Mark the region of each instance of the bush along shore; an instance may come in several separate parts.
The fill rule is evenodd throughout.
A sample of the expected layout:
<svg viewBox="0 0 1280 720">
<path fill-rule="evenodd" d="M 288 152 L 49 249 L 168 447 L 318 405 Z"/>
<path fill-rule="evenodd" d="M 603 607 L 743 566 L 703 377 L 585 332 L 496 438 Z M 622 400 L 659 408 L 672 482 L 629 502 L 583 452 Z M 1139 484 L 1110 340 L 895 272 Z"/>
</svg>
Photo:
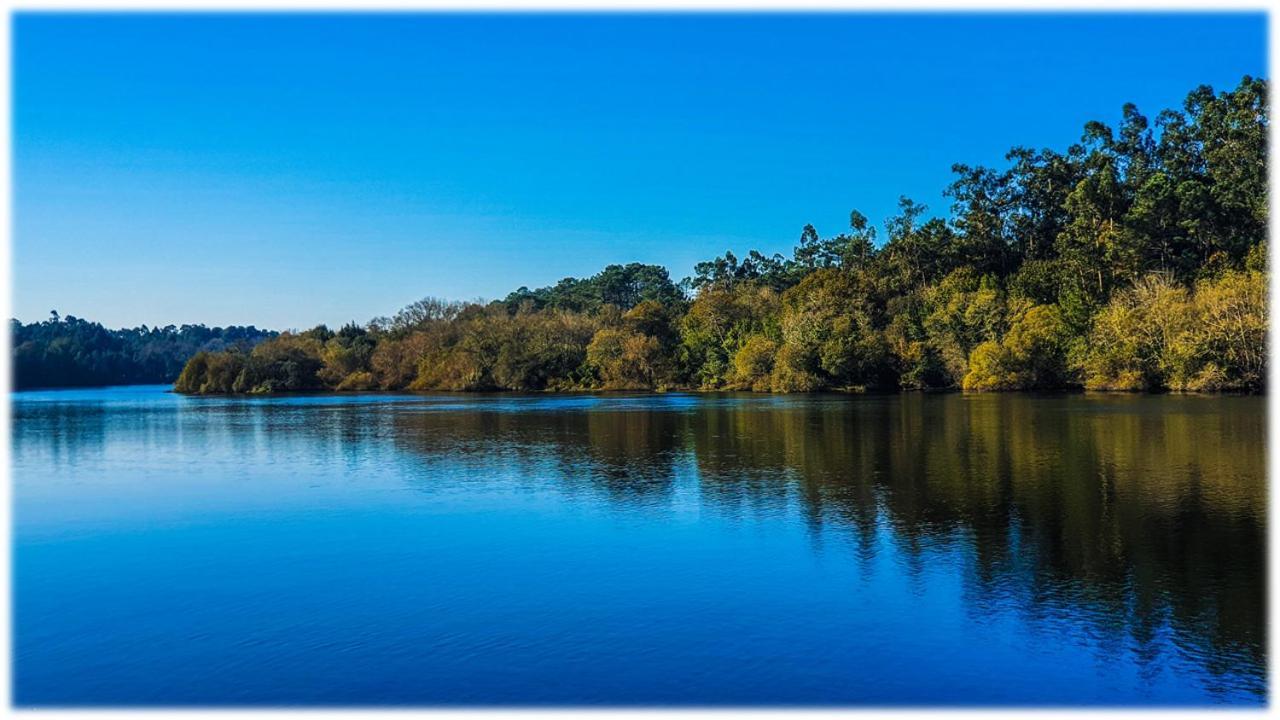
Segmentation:
<svg viewBox="0 0 1280 720">
<path fill-rule="evenodd" d="M 1060 151 L 1013 148 L 998 169 L 955 165 L 949 219 L 930 217 L 924 207 L 904 197 L 880 235 L 861 213 L 851 212 L 847 230 L 827 237 L 806 225 L 790 258 L 752 251 L 740 259 L 732 253 L 696 265 L 694 276 L 676 284 L 659 265 L 614 265 L 587 279 L 568 278 L 551 287 L 518 290 L 494 303 L 459 303 L 429 298 L 366 324 L 283 333 L 252 347 L 195 353 L 176 380 L 177 392 L 199 394 L 335 390 L 504 390 L 679 389 L 781 392 L 870 389 L 1221 391 L 1262 392 L 1266 375 L 1267 83 L 1247 77 L 1231 92 L 1197 87 L 1178 110 L 1164 110 L 1152 121 L 1127 104 L 1118 129 L 1090 121 L 1080 142 Z"/>
</svg>

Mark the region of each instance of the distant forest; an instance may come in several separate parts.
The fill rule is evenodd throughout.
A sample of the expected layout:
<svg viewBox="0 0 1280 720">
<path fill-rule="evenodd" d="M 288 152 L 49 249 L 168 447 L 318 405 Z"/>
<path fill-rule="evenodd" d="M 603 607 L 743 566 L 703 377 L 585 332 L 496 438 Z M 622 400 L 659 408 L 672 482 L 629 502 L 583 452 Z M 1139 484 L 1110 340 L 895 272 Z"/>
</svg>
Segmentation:
<svg viewBox="0 0 1280 720">
<path fill-rule="evenodd" d="M 855 209 L 846 228 L 832 236 L 805 225 L 791 256 L 730 253 L 696 265 L 694 276 L 676 284 L 662 266 L 612 265 L 589 279 L 566 278 L 550 288 L 521 289 L 491 303 L 461 303 L 429 298 L 366 324 L 283 333 L 257 344 L 197 351 L 177 378 L 176 391 L 195 394 L 388 389 L 431 390 L 719 389 L 770 392 L 883 389 L 962 389 L 968 391 L 1075 388 L 1134 391 L 1263 391 L 1266 373 L 1267 82 L 1246 76 L 1234 90 L 1219 93 L 1204 85 L 1192 91 L 1179 110 L 1164 110 L 1152 121 L 1128 104 L 1118 128 L 1090 121 L 1079 142 L 1062 150 L 1013 148 L 999 168 L 955 164 L 948 218 L 934 217 L 906 196 L 881 232 Z"/>
<path fill-rule="evenodd" d="M 277 334 L 252 327 L 209 328 L 202 325 L 192 325 L 108 330 L 101 325 L 71 316 L 61 317 L 55 311 L 47 321 L 27 324 L 11 320 L 15 389 L 173 383 L 190 357 L 200 352 L 218 352 L 230 349 L 249 351 L 260 342 Z"/>
</svg>

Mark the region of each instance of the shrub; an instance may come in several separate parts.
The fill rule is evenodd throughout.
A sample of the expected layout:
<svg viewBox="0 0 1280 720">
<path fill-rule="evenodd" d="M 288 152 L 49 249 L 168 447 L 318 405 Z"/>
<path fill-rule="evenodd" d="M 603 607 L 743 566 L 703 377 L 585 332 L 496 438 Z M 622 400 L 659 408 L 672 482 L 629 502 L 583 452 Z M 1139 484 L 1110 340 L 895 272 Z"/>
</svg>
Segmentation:
<svg viewBox="0 0 1280 720">
<path fill-rule="evenodd" d="M 779 344 L 761 335 L 752 335 L 734 356 L 734 385 L 757 392 L 767 392 L 771 386 L 771 379 Z"/>
</svg>

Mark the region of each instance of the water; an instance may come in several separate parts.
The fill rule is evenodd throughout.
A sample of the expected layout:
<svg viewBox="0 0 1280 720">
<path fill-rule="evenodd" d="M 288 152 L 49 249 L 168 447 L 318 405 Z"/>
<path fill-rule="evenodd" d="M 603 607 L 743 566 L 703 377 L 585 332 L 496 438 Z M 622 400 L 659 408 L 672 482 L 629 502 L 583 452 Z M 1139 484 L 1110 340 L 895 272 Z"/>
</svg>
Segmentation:
<svg viewBox="0 0 1280 720">
<path fill-rule="evenodd" d="M 17 705 L 617 705 L 1260 704 L 1266 700 L 1265 511 L 1265 402 L 1260 398 L 1152 396 L 590 396 L 364 395 L 243 399 L 179 397 L 158 386 L 14 394 L 14 692 Z"/>
</svg>

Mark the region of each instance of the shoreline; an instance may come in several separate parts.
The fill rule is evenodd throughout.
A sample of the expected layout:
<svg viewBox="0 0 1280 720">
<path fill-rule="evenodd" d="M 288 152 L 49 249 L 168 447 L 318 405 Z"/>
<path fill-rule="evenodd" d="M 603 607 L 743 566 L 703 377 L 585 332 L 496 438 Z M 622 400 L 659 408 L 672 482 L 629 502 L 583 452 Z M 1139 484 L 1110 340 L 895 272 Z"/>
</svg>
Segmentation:
<svg viewBox="0 0 1280 720">
<path fill-rule="evenodd" d="M 1153 396 L 1266 397 L 1268 392 L 1165 390 L 1116 390 L 1073 388 L 966 391 L 959 388 L 916 388 L 841 390 L 829 389 L 804 392 L 760 392 L 747 389 L 722 389 L 674 388 L 662 390 L 637 388 L 632 389 L 514 390 L 503 389 L 481 390 L 414 390 L 406 389 L 350 390 L 319 389 L 315 390 L 290 390 L 265 393 L 184 393 L 173 389 L 173 384 L 142 383 L 109 385 L 48 387 L 11 389 L 10 394 L 83 390 L 104 390 L 114 388 L 168 387 L 162 392 L 192 398 L 278 398 L 298 396 L 420 395 L 470 395 L 479 396 L 500 395 L 509 396 L 646 395 L 684 395 L 701 396 L 734 394 L 739 395 L 789 397 L 846 397 L 902 395 L 908 394 L 981 396 L 1015 394 L 1057 397 L 1071 395 Z"/>
</svg>

